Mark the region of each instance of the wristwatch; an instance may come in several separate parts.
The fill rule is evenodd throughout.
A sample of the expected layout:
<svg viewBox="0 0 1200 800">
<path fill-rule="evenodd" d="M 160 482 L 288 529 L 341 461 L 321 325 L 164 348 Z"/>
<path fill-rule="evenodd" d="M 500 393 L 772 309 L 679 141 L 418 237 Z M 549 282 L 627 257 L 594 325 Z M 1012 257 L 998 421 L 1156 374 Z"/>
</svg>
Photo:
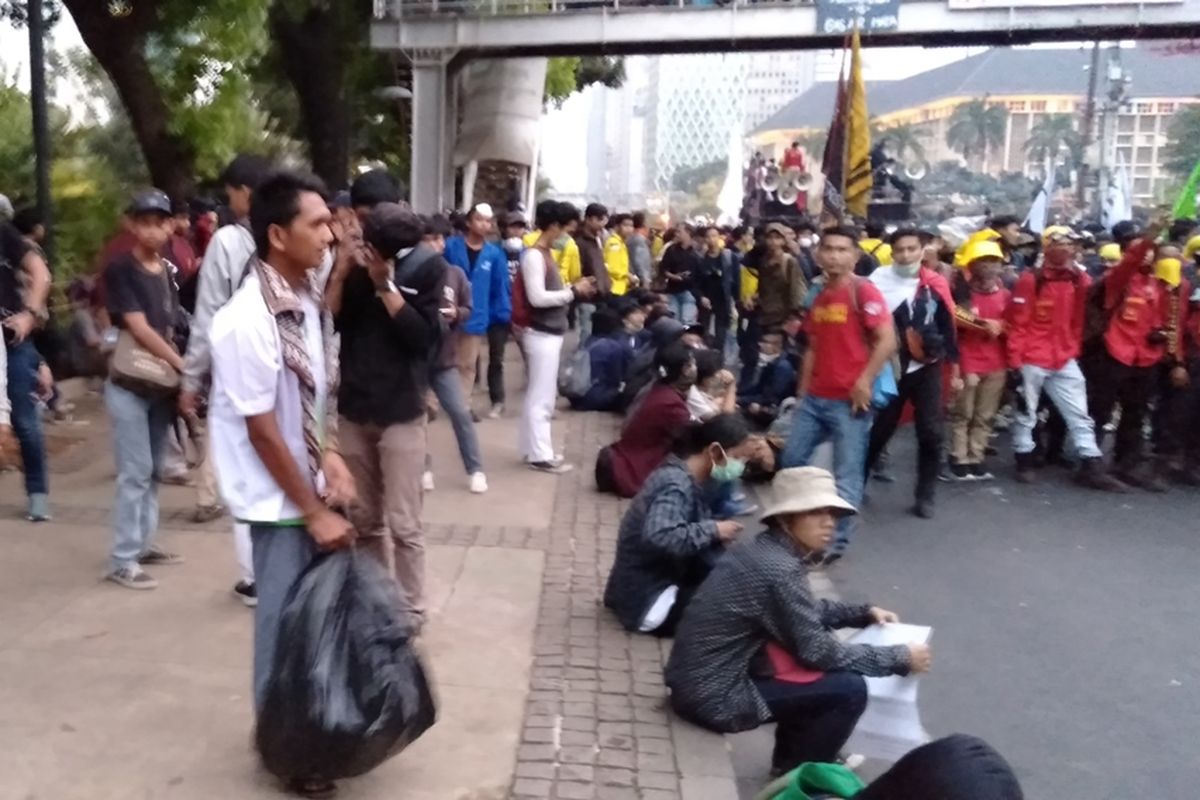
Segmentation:
<svg viewBox="0 0 1200 800">
<path fill-rule="evenodd" d="M 400 292 L 393 280 L 389 279 L 383 286 L 376 286 L 376 293 L 380 295 L 393 294 Z"/>
</svg>

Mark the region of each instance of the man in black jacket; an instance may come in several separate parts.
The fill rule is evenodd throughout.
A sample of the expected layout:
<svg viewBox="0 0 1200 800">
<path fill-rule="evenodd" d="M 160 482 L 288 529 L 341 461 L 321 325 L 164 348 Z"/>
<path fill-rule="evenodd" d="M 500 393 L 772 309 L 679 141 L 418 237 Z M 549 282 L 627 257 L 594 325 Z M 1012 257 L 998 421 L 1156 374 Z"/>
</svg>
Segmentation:
<svg viewBox="0 0 1200 800">
<path fill-rule="evenodd" d="M 338 395 L 342 454 L 356 482 L 359 500 L 350 516 L 367 547 L 394 575 L 419 622 L 424 610 L 424 544 L 420 518 L 422 507 L 421 479 L 427 447 L 425 402 L 430 362 L 441 335 L 439 309 L 446 267 L 442 257 L 421 242 L 425 228 L 421 218 L 393 202 L 376 204 L 366 215 L 363 234 L 364 244 L 359 265 L 348 260 L 331 274 L 325 297 L 341 335 L 341 381 Z"/>
</svg>

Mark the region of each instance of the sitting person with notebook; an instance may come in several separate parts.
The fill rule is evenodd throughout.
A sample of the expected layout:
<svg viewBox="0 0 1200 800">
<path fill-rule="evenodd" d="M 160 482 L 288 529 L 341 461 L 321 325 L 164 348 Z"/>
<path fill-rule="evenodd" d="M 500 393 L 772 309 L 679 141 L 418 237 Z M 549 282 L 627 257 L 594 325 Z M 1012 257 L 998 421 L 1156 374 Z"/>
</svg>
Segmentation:
<svg viewBox="0 0 1200 800">
<path fill-rule="evenodd" d="M 716 565 L 684 611 L 665 673 L 674 710 L 686 719 L 720 733 L 749 730 L 771 721 L 778 722 L 771 771 L 779 775 L 806 761 L 834 762 L 866 707 L 867 691 L 864 676 L 904 675 L 927 671 L 932 659 L 927 645 L 917 643 L 886 647 L 842 643 L 834 630 L 899 621 L 895 613 L 875 607 L 815 599 L 807 578 L 807 565 L 833 540 L 836 518 L 856 510 L 836 493 L 833 475 L 815 466 L 783 469 L 773 479 L 762 520 L 767 530 L 729 550 Z"/>
</svg>

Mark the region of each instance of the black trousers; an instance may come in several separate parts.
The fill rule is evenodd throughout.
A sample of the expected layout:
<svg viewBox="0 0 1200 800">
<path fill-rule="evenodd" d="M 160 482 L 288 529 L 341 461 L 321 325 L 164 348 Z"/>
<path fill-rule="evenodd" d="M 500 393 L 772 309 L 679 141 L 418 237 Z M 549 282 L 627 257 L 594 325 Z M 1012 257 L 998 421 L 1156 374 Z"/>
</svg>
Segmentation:
<svg viewBox="0 0 1200 800">
<path fill-rule="evenodd" d="M 917 480 L 915 494 L 917 501 L 932 501 L 935 494 L 943 445 L 942 374 L 940 364 L 934 363 L 903 376 L 898 385 L 899 395 L 885 408 L 878 412 L 872 425 L 866 465 L 868 477 L 881 454 L 894 434 L 901 418 L 905 403 L 912 402 L 915 414 L 915 427 L 918 444 Z"/>
<path fill-rule="evenodd" d="M 759 315 L 756 310 L 746 312 L 739 317 L 739 326 L 737 332 L 737 338 L 741 371 L 740 381 L 745 382 L 749 380 L 748 376 L 757 364 L 759 351 L 758 347 L 761 330 L 758 319 Z"/>
<path fill-rule="evenodd" d="M 493 405 L 505 403 L 505 395 L 503 365 L 506 347 L 509 338 L 510 328 L 510 323 L 500 323 L 490 325 L 487 332 L 489 352 L 487 374 L 487 378 L 490 401 Z"/>
<path fill-rule="evenodd" d="M 1194 468 L 1200 461 L 1200 359 L 1194 359 L 1187 365 L 1190 381 L 1185 387 L 1175 387 L 1170 382 L 1171 365 L 1158 366 L 1156 380 L 1158 391 L 1153 423 L 1155 452 L 1158 457 L 1173 462 L 1170 466 Z"/>
<path fill-rule="evenodd" d="M 1086 373 L 1089 408 L 1095 427 L 1097 443 L 1101 444 L 1104 435 L 1103 426 L 1108 423 L 1117 402 L 1121 407 L 1121 417 L 1116 430 L 1114 448 L 1114 465 L 1119 470 L 1133 469 L 1143 458 L 1143 426 L 1148 406 L 1155 384 L 1155 366 L 1133 367 L 1122 364 L 1105 351 L 1088 363 Z"/>
<path fill-rule="evenodd" d="M 863 675 L 851 672 L 830 672 L 813 683 L 799 684 L 768 679 L 755 681 L 756 687 L 768 707 L 777 726 L 772 761 L 772 770 L 780 772 L 788 771 L 805 762 L 833 762 L 853 731 L 867 704 L 867 689 Z"/>
</svg>

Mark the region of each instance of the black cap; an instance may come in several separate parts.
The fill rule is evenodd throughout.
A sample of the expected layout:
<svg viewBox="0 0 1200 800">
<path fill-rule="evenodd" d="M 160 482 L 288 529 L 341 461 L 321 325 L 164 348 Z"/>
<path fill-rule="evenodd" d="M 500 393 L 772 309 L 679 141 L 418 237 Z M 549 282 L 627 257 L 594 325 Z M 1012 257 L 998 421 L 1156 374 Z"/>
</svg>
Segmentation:
<svg viewBox="0 0 1200 800">
<path fill-rule="evenodd" d="M 350 191 L 346 190 L 339 190 L 333 196 L 327 206 L 332 210 L 337 209 L 346 209 L 352 207 Z"/>
<path fill-rule="evenodd" d="M 129 215 L 135 215 L 160 214 L 168 217 L 173 216 L 172 202 L 166 193 L 156 189 L 152 189 L 135 194 L 126 210 Z"/>
</svg>

